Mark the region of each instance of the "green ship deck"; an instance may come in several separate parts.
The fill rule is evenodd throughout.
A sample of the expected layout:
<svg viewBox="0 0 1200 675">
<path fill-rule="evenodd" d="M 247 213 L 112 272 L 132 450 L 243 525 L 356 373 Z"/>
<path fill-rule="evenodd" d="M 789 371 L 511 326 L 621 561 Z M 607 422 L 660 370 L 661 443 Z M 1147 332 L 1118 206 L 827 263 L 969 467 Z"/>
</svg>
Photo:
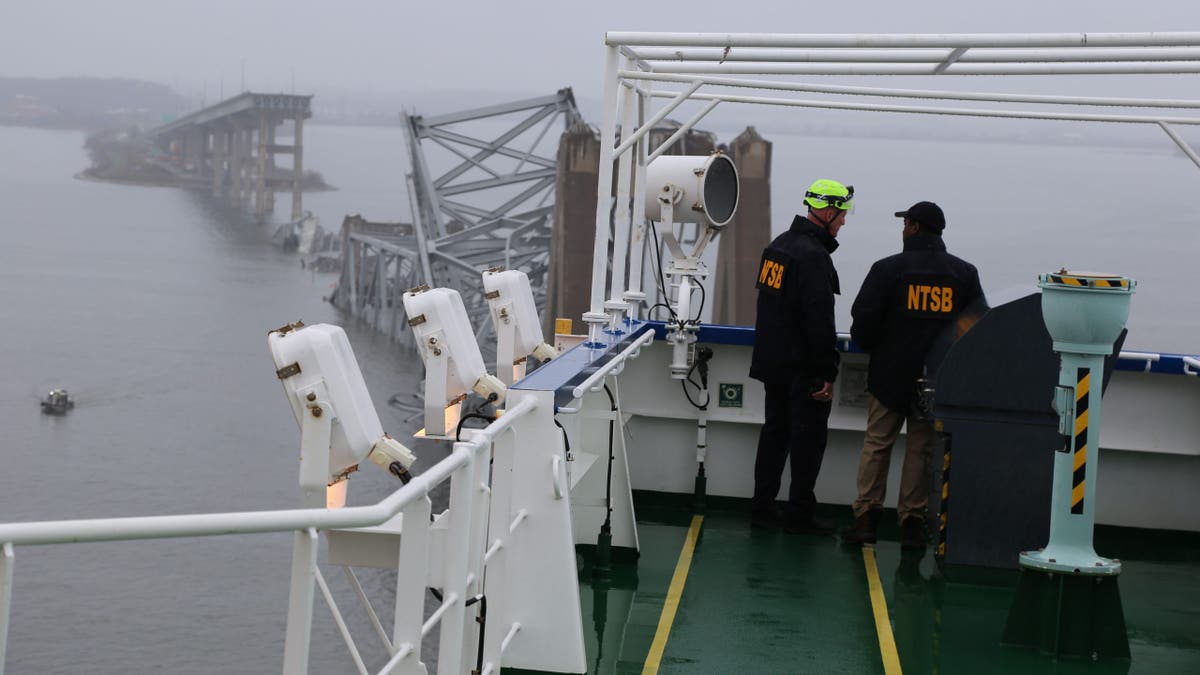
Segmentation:
<svg viewBox="0 0 1200 675">
<path fill-rule="evenodd" d="M 1003 646 L 999 642 L 1017 581 L 1017 572 L 963 568 L 938 569 L 931 550 L 915 555 L 901 552 L 895 527 L 881 531 L 881 541 L 870 551 L 840 544 L 834 536 L 791 536 L 779 530 L 752 530 L 742 503 L 716 501 L 699 520 L 682 504 L 644 493 L 637 494 L 641 555 L 636 563 L 616 561 L 610 581 L 596 583 L 584 552 L 580 586 L 590 674 L 802 673 L 841 674 L 900 673 L 1056 673 L 1200 673 L 1200 536 L 1190 533 L 1156 532 L 1106 527 L 1096 528 L 1096 548 L 1125 562 L 1120 586 L 1132 657 L 1129 662 L 1058 660 L 1035 651 Z M 851 518 L 843 506 L 827 513 L 845 523 Z M 881 591 L 872 603 L 872 576 Z M 696 532 L 694 546 L 689 546 L 689 530 Z M 877 623 L 876 610 L 888 619 Z"/>
</svg>

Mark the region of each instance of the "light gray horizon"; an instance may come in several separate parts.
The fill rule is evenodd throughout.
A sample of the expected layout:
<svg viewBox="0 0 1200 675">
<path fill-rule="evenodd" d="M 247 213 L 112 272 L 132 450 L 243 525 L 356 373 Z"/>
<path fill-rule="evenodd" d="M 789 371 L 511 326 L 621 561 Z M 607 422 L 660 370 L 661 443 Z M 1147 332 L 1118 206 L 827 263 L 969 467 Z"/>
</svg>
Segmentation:
<svg viewBox="0 0 1200 675">
<path fill-rule="evenodd" d="M 1002 3 L 967 3 L 951 0 L 931 0 L 915 3 L 862 0 L 851 3 L 782 3 L 759 0 L 737 2 L 649 3 L 627 0 L 583 4 L 548 0 L 517 0 L 501 3 L 478 0 L 421 4 L 367 0 L 348 3 L 214 0 L 121 0 L 101 4 L 49 0 L 8 6 L 0 12 L 0 75 L 50 78 L 72 76 L 125 77 L 169 84 L 186 97 L 245 89 L 320 92 L 506 91 L 520 94 L 544 92 L 571 85 L 580 96 L 599 98 L 605 30 L 737 32 L 1024 32 L 1179 31 L 1200 29 L 1200 6 L 1159 0 L 1141 2 L 1012 0 Z"/>
</svg>

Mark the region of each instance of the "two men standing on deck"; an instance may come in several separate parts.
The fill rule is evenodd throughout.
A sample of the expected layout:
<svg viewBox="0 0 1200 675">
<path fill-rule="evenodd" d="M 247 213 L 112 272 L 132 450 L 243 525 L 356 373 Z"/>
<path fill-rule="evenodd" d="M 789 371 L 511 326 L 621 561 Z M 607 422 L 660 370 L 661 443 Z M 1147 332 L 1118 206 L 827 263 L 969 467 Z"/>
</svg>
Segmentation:
<svg viewBox="0 0 1200 675">
<path fill-rule="evenodd" d="M 908 431 L 897 507 L 902 533 L 902 549 L 923 549 L 926 539 L 925 516 L 928 499 L 931 454 L 936 435 L 927 414 L 920 410 L 919 385 L 927 353 L 944 326 L 983 294 L 977 270 L 973 265 L 947 252 L 942 236 L 946 221 L 940 206 L 924 200 L 894 215 L 903 219 L 903 252 L 878 260 L 869 271 L 853 305 L 851 335 L 856 344 L 871 355 L 868 372 L 868 419 L 857 475 L 857 498 L 853 505 L 855 523 L 842 532 L 843 540 L 852 543 L 875 543 L 882 512 L 892 448 L 906 420 Z"/>
<path fill-rule="evenodd" d="M 840 293 L 839 279 L 831 258 L 853 197 L 854 188 L 821 178 L 806 190 L 807 217 L 795 216 L 790 228 L 765 248 L 758 272 L 757 314 L 750 376 L 765 384 L 764 420 L 757 448 L 751 524 L 758 527 L 775 525 L 774 503 L 780 489 L 783 467 L 790 458 L 791 482 L 783 529 L 792 534 L 828 534 L 834 528 L 816 518 L 814 488 L 826 448 L 833 387 L 840 361 L 834 318 L 834 295 Z M 858 469 L 854 525 L 842 531 L 845 542 L 874 544 L 881 517 L 892 448 L 906 421 L 908 433 L 898 504 L 904 549 L 924 547 L 930 458 L 935 437 L 929 418 L 919 410 L 919 382 L 929 348 L 944 326 L 983 294 L 976 267 L 948 253 L 941 236 L 946 221 L 940 206 L 924 201 L 894 215 L 903 219 L 903 251 L 873 264 L 852 307 L 852 339 L 871 356 L 868 372 L 868 422 Z"/>
<path fill-rule="evenodd" d="M 806 192 L 807 217 L 796 216 L 788 230 L 773 240 L 764 251 L 757 277 L 757 313 L 750 376 L 763 382 L 765 391 L 764 420 L 758 444 L 752 505 L 752 524 L 759 527 L 772 526 L 778 521 L 773 507 L 780 488 L 783 467 L 790 458 L 791 478 L 787 511 L 782 524 L 786 532 L 796 534 L 832 534 L 833 526 L 815 518 L 816 499 L 813 490 L 825 451 L 833 385 L 840 364 L 834 316 L 834 295 L 841 291 L 831 255 L 838 245 L 836 237 L 844 223 L 853 197 L 853 188 L 825 178 L 813 183 Z"/>
</svg>

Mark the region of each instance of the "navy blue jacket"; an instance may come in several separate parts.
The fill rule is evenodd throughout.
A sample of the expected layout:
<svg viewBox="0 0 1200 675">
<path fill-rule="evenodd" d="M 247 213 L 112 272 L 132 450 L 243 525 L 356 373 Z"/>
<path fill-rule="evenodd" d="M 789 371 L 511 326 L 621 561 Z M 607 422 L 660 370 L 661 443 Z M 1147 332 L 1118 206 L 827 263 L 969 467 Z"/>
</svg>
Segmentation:
<svg viewBox="0 0 1200 675">
<path fill-rule="evenodd" d="M 765 383 L 789 383 L 800 377 L 810 380 L 810 386 L 835 381 L 841 356 L 837 350 L 833 295 L 840 292 L 839 280 L 830 255 L 838 246 L 837 241 L 823 228 L 797 214 L 788 230 L 773 240 L 764 251 L 757 274 L 757 313 L 750 376 Z"/>
<path fill-rule="evenodd" d="M 892 411 L 907 413 L 918 392 L 917 381 L 922 375 L 927 352 L 942 328 L 972 302 L 983 295 L 977 270 L 974 265 L 948 253 L 942 237 L 937 234 L 919 232 L 904 240 L 903 252 L 879 260 L 871 267 L 853 304 L 851 334 L 854 341 L 871 355 L 868 374 L 868 391 Z"/>
</svg>

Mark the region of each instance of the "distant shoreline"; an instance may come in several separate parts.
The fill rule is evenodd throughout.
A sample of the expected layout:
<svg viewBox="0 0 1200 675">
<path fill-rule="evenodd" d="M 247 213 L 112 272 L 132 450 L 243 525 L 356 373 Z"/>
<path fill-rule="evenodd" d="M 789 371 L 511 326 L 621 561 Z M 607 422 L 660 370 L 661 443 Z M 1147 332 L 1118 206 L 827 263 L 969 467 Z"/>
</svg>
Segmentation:
<svg viewBox="0 0 1200 675">
<path fill-rule="evenodd" d="M 73 179 L 89 182 L 132 186 L 189 189 L 207 189 L 208 185 L 201 183 L 190 185 L 167 181 L 143 180 L 124 178 L 112 178 L 95 175 L 89 168 L 74 174 Z M 327 184 L 323 186 L 309 187 L 302 189 L 302 193 L 313 193 L 338 191 L 337 187 Z M 287 193 L 291 190 L 282 190 L 276 189 L 275 193 Z"/>
</svg>

